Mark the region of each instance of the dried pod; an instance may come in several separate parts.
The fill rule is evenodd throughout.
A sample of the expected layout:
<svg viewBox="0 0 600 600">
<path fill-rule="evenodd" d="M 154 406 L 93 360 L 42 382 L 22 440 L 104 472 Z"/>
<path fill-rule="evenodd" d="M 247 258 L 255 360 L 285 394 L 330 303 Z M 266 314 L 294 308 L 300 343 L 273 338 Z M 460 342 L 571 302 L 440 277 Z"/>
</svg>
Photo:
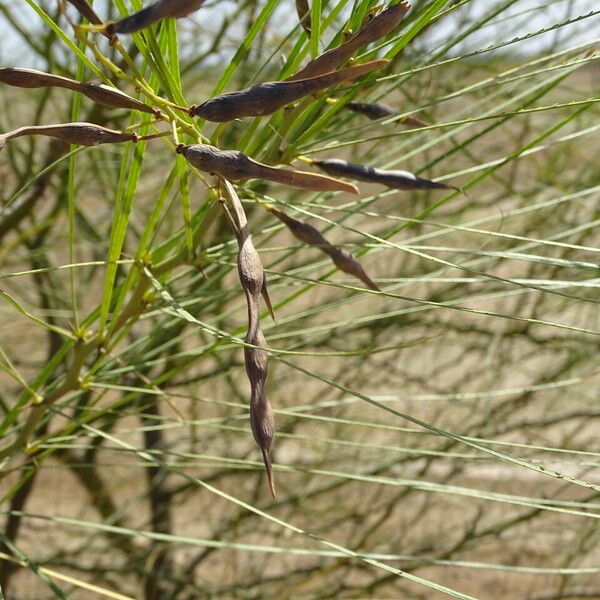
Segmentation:
<svg viewBox="0 0 600 600">
<path fill-rule="evenodd" d="M 250 411 L 250 419 L 251 427 L 255 441 L 261 450 L 270 489 L 273 498 L 276 497 L 270 454 L 270 449 L 274 435 L 274 418 L 272 409 L 265 392 L 251 400 Z"/>
<path fill-rule="evenodd" d="M 266 394 L 266 382 L 268 371 L 268 358 L 266 341 L 260 328 L 259 297 L 265 285 L 264 271 L 258 253 L 255 248 L 248 227 L 248 222 L 241 202 L 230 182 L 225 179 L 224 184 L 234 210 L 236 231 L 239 249 L 237 261 L 239 278 L 246 297 L 248 314 L 248 331 L 245 339 L 246 343 L 252 345 L 244 347 L 245 369 L 251 387 L 250 410 L 250 422 L 254 438 L 262 453 L 271 493 L 275 498 L 275 491 L 270 454 L 270 450 L 275 430 L 273 412 Z"/>
<path fill-rule="evenodd" d="M 122 34 L 128 34 L 136 32 L 149 26 L 154 23 L 167 18 L 179 18 L 184 17 L 199 9 L 205 0 L 160 0 L 129 16 L 116 22 L 106 23 L 105 30 L 108 35 Z"/>
<path fill-rule="evenodd" d="M 380 291 L 380 289 L 368 276 L 358 261 L 349 254 L 333 247 L 326 251 L 337 268 L 346 273 L 355 277 L 361 281 L 370 289 L 376 291 Z"/>
<path fill-rule="evenodd" d="M 108 143 L 114 143 L 139 140 L 137 134 L 119 131 L 106 128 L 95 124 L 83 122 L 77 122 L 65 124 L 56 124 L 52 125 L 23 127 L 7 133 L 0 135 L 0 150 L 7 140 L 25 136 L 40 135 L 56 138 L 62 140 L 67 143 L 85 146 L 93 146 Z"/>
<path fill-rule="evenodd" d="M 387 105 L 380 103 L 347 102 L 344 107 L 356 113 L 361 114 L 372 120 L 382 119 L 382 118 L 395 116 L 399 114 L 397 111 Z M 400 120 L 400 123 L 414 128 L 425 127 L 428 125 L 419 119 L 408 116 Z"/>
<path fill-rule="evenodd" d="M 246 346 L 244 350 L 245 368 L 251 388 L 250 409 L 250 423 L 254 438 L 262 454 L 271 494 L 275 498 L 275 491 L 270 454 L 270 450 L 274 436 L 275 426 L 273 412 L 266 393 L 266 382 L 268 371 L 268 356 L 266 350 L 266 341 L 259 325 L 257 310 L 249 325 L 248 332 L 245 339 L 246 343 L 256 347 Z M 249 312 L 254 305 L 249 302 L 248 307 Z"/>
<path fill-rule="evenodd" d="M 249 296 L 249 303 L 252 302 L 256 308 L 256 317 L 249 313 L 249 322 L 258 321 L 258 295 L 262 295 L 272 318 L 275 320 L 274 312 L 267 288 L 267 280 L 257 251 L 254 246 L 248 228 L 247 219 L 242 204 L 232 187 L 233 192 L 229 193 L 230 198 L 235 198 L 232 202 L 236 223 L 236 232 L 239 247 L 238 260 L 238 273 L 244 289 Z M 228 181 L 226 185 L 232 185 Z"/>
<path fill-rule="evenodd" d="M 387 64 L 389 61 L 382 59 L 302 80 L 263 83 L 244 90 L 224 94 L 211 99 L 196 107 L 190 108 L 190 114 L 215 122 L 224 122 L 243 117 L 267 115 L 273 113 L 284 106 L 329 87 L 350 80 L 355 79 Z"/>
<path fill-rule="evenodd" d="M 329 159 L 312 161 L 313 164 L 324 172 L 337 177 L 347 177 L 366 182 L 383 184 L 391 188 L 407 190 L 432 189 L 450 189 L 459 190 L 456 187 L 443 183 L 420 178 L 413 174 L 407 171 L 397 170 L 385 170 L 358 164 L 349 163 L 339 159 Z"/>
<path fill-rule="evenodd" d="M 303 242 L 316 247 L 329 256 L 338 269 L 357 278 L 361 281 L 370 289 L 376 291 L 380 291 L 378 286 L 370 279 L 363 269 L 359 262 L 350 255 L 337 248 L 328 242 L 326 238 L 315 228 L 308 224 L 293 218 L 281 211 L 273 207 L 269 207 L 269 211 L 279 218 L 288 228 L 295 237 Z"/>
<path fill-rule="evenodd" d="M 258 253 L 254 245 L 250 234 L 245 233 L 243 238 L 239 240 L 238 267 L 238 274 L 244 290 L 258 310 L 258 300 L 262 292 L 264 281 L 264 273 L 261 261 Z M 248 316 L 250 321 L 257 319 L 257 315 L 252 314 Z"/>
<path fill-rule="evenodd" d="M 58 87 L 81 93 L 95 102 L 114 108 L 121 108 L 132 109 L 156 115 L 159 111 L 131 97 L 117 89 L 102 84 L 86 83 L 81 83 L 69 78 L 31 69 L 13 68 L 0 68 L 0 82 L 10 85 L 23 88 Z"/>
<path fill-rule="evenodd" d="M 250 329 L 245 341 L 258 347 L 257 348 L 245 347 L 245 362 L 246 370 L 251 386 L 250 413 L 250 423 L 254 439 L 261 450 L 270 489 L 273 499 L 276 495 L 270 455 L 270 450 L 274 436 L 275 430 L 274 415 L 265 390 L 268 363 L 267 354 L 263 349 L 267 347 L 263 332 L 258 327 L 254 336 L 250 335 Z"/>
<path fill-rule="evenodd" d="M 266 341 L 260 327 L 256 327 L 253 332 L 250 326 L 244 342 L 253 345 L 244 347 L 245 366 L 246 372 L 252 389 L 258 391 L 265 386 L 266 379 L 268 374 L 268 353 L 262 348 L 266 348 Z M 256 345 L 257 348 L 251 347 Z"/>
<path fill-rule="evenodd" d="M 286 81 L 312 78 L 333 71 L 341 64 L 345 62 L 360 48 L 384 37 L 398 27 L 411 6 L 406 2 L 401 2 L 386 9 L 368 21 L 355 36 L 341 45 L 322 54 L 311 61 L 302 69 Z"/>
<path fill-rule="evenodd" d="M 70 4 L 74 6 L 90 23 L 97 25 L 101 25 L 103 22 L 101 18 L 97 14 L 89 3 L 85 0 L 67 0 Z"/>
<path fill-rule="evenodd" d="M 189 163 L 203 171 L 217 175 L 227 180 L 256 179 L 269 180 L 304 189 L 316 191 L 345 191 L 353 193 L 359 193 L 355 186 L 333 178 L 300 171 L 269 166 L 254 160 L 239 151 L 223 151 L 211 145 L 199 144 L 190 146 L 182 145 L 177 146 L 176 151 L 184 156 Z"/>
<path fill-rule="evenodd" d="M 310 8 L 308 0 L 295 0 L 296 8 L 298 16 L 300 23 L 308 35 L 310 36 L 312 27 L 311 24 L 311 19 Z"/>
</svg>

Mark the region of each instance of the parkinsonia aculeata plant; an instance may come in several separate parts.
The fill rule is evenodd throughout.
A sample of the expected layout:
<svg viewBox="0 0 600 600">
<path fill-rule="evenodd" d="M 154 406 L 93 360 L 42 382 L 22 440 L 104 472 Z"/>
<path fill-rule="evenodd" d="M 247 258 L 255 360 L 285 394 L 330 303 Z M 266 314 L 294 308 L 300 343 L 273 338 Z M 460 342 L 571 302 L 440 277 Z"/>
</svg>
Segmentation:
<svg viewBox="0 0 600 600">
<path fill-rule="evenodd" d="M 193 106 L 181 106 L 158 95 L 138 72 L 134 61 L 116 36 L 140 31 L 167 18 L 183 17 L 200 8 L 203 0 L 160 0 L 117 22 L 105 22 L 85 0 L 68 0 L 90 24 L 72 26 L 80 42 L 89 48 L 101 67 L 135 87 L 145 100 L 139 100 L 110 85 L 108 75 L 104 84 L 77 81 L 66 77 L 23 68 L 0 68 L 0 83 L 23 88 L 57 87 L 81 94 L 96 103 L 153 115 L 156 133 L 142 136 L 135 132 L 135 126 L 123 131 L 113 130 L 96 123 L 76 122 L 22 127 L 0 135 L 0 149 L 15 138 L 34 135 L 50 136 L 69 144 L 84 146 L 111 143 L 137 142 L 172 135 L 174 144 L 166 140 L 172 150 L 184 157 L 189 165 L 216 177 L 220 203 L 237 239 L 239 250 L 237 260 L 239 278 L 247 301 L 248 325 L 244 349 L 246 372 L 251 386 L 250 419 L 253 436 L 262 453 L 271 492 L 275 496 L 270 454 L 275 429 L 273 413 L 267 396 L 268 346 L 260 326 L 259 298 L 263 297 L 269 310 L 273 314 L 262 263 L 253 242 L 245 212 L 232 182 L 251 180 L 271 181 L 305 190 L 359 193 L 358 187 L 339 178 L 346 178 L 380 184 L 396 189 L 455 189 L 450 186 L 420 178 L 405 171 L 387 171 L 375 167 L 348 163 L 339 159 L 312 161 L 296 154 L 288 158 L 298 158 L 320 169 L 324 174 L 265 164 L 237 150 L 221 149 L 209 143 L 191 117 L 225 124 L 238 118 L 270 115 L 301 100 L 304 107 L 325 89 L 369 75 L 386 67 L 389 61 L 380 59 L 347 65 L 357 50 L 382 39 L 396 30 L 411 6 L 406 2 L 394 4 L 378 12 L 372 11 L 366 15 L 356 34 L 310 61 L 294 75 L 283 81 L 264 82 L 239 91 L 221 94 Z M 79 351 L 62 384 L 51 392 L 37 397 L 28 418 L 15 442 L 0 451 L 1 459 L 23 450 L 50 405 L 81 385 L 81 373 L 88 358 L 97 350 L 110 348 L 110 335 L 140 311 L 150 278 L 159 275 L 144 263 L 137 289 L 115 326 L 83 340 L 64 331 Z M 358 279 L 368 288 L 377 293 L 379 289 L 355 258 L 334 246 L 313 226 L 293 218 L 274 206 L 261 202 L 261 206 L 281 221 L 299 241 L 317 247 L 330 258 L 336 267 Z M 395 111 L 384 104 L 346 101 L 343 107 L 368 118 L 402 122 Z M 86 35 L 91 31 L 103 34 L 121 55 L 129 73 L 112 63 Z M 310 9 L 307 0 L 296 1 L 301 24 L 307 32 L 311 31 Z M 421 120 L 413 119 L 403 124 L 416 127 L 425 125 Z M 175 259 L 162 268 L 161 275 L 178 264 Z M 361 79 L 349 93 L 360 91 L 361 83 L 372 79 Z M 167 122 L 171 128 L 162 132 L 155 126 Z M 191 143 L 180 143 L 181 136 L 189 136 Z M 336 102 L 336 98 L 328 98 L 323 107 Z M 190 251 L 200 241 L 196 234 Z"/>
</svg>

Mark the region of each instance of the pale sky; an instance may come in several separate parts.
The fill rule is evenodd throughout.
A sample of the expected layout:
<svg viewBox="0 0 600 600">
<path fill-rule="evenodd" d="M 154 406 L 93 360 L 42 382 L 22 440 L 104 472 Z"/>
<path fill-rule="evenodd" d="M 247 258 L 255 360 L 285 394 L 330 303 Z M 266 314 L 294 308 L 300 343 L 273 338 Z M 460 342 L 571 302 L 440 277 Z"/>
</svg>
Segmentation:
<svg viewBox="0 0 600 600">
<path fill-rule="evenodd" d="M 600 12 L 600 3 L 593 0 L 517 0 L 513 6 L 498 17 L 490 24 L 471 36 L 452 51 L 458 54 L 490 45 L 545 28 L 574 16 L 585 15 L 595 10 Z M 571 47 L 587 42 L 600 41 L 600 14 L 579 22 L 536 37 L 530 40 L 509 46 L 508 50 L 523 53 L 536 53 L 555 46 L 557 40 L 563 48 Z M 462 30 L 476 17 L 498 5 L 505 0 L 472 0 L 454 14 L 445 19 L 438 28 L 428 34 L 427 39 L 421 38 L 418 42 L 421 47 L 426 43 L 432 50 L 457 32 Z M 34 56 L 29 55 L 4 18 L 0 14 L 0 32 L 5 33 L 0 38 L 0 65 L 37 66 Z M 201 10 L 192 17 L 201 26 L 207 24 L 217 28 L 224 10 L 230 11 L 234 3 L 230 0 L 209 3 L 213 6 Z M 22 1 L 7 3 L 24 24 L 33 24 L 34 29 L 39 20 L 36 14 Z M 295 12 L 293 0 L 282 0 L 277 15 L 271 22 L 279 23 L 286 19 L 285 12 L 290 11 L 290 27 L 294 24 Z M 185 34 L 194 28 L 192 22 L 186 19 L 180 26 L 181 39 L 185 41 Z M 96 0 L 98 14 L 105 14 L 103 2 Z M 55 7 L 54 0 L 46 0 L 43 5 L 47 7 Z M 194 32 L 196 41 L 199 33 Z"/>
</svg>

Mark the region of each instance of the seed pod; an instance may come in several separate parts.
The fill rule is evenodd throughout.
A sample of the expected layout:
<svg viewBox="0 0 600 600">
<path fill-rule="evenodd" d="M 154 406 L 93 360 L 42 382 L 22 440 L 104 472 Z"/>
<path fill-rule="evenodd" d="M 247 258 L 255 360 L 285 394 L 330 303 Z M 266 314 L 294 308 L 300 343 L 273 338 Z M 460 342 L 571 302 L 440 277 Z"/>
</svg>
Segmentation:
<svg viewBox="0 0 600 600">
<path fill-rule="evenodd" d="M 74 123 L 23 127 L 7 133 L 0 135 L 0 150 L 7 140 L 14 139 L 20 137 L 34 135 L 41 135 L 60 139 L 67 143 L 85 146 L 94 146 L 99 144 L 123 142 L 130 141 L 134 142 L 138 140 L 138 134 L 119 131 L 106 128 L 95 124 L 83 122 L 76 122 Z"/>
<path fill-rule="evenodd" d="M 459 190 L 456 187 L 443 183 L 420 178 L 413 174 L 407 171 L 397 170 L 385 170 L 358 164 L 349 163 L 345 161 L 337 159 L 311 161 L 316 167 L 329 174 L 340 177 L 347 177 L 366 182 L 383 184 L 391 188 L 407 190 L 430 189 L 450 189 Z"/>
<path fill-rule="evenodd" d="M 274 415 L 265 390 L 265 384 L 267 375 L 268 355 L 263 349 L 267 347 L 265 338 L 261 331 L 258 327 L 254 336 L 250 335 L 250 329 L 246 338 L 247 343 L 252 344 L 258 348 L 245 347 L 245 362 L 246 370 L 251 386 L 250 413 L 250 423 L 254 439 L 261 450 L 270 489 L 273 499 L 276 495 L 270 455 L 270 450 L 274 436 L 275 430 Z"/>
<path fill-rule="evenodd" d="M 375 120 L 398 115 L 399 113 L 395 110 L 387 105 L 380 103 L 347 102 L 344 107 L 356 113 L 362 114 L 371 120 Z M 428 126 L 427 124 L 419 119 L 408 116 L 399 121 L 404 125 L 416 128 Z"/>
<path fill-rule="evenodd" d="M 124 108 L 137 110 L 156 115 L 159 111 L 131 97 L 117 89 L 102 84 L 86 83 L 81 83 L 69 78 L 30 69 L 14 68 L 0 68 L 0 82 L 10 85 L 24 88 L 59 87 L 81 93 L 95 102 L 114 108 Z"/>
<path fill-rule="evenodd" d="M 313 77 L 299 80 L 263 83 L 244 90 L 224 94 L 211 99 L 196 107 L 190 108 L 190 114 L 215 122 L 224 122 L 243 117 L 267 115 L 273 113 L 284 106 L 329 87 L 350 80 L 355 79 L 387 64 L 389 61 L 382 59 Z"/>
<path fill-rule="evenodd" d="M 308 35 L 310 36 L 312 27 L 311 26 L 311 20 L 310 7 L 307 0 L 295 0 L 296 9 L 300 23 Z"/>
<path fill-rule="evenodd" d="M 181 144 L 175 148 L 177 152 L 183 154 L 187 161 L 200 170 L 217 175 L 227 180 L 256 179 L 269 180 L 304 189 L 316 191 L 345 191 L 353 193 L 359 193 L 354 185 L 329 177 L 300 171 L 269 166 L 254 160 L 239 151 L 223 151 L 211 145 L 200 144 L 187 146 Z"/>
<path fill-rule="evenodd" d="M 275 492 L 270 455 L 270 450 L 275 430 L 273 412 L 266 394 L 266 380 L 268 372 L 268 358 L 266 341 L 260 328 L 259 303 L 259 296 L 264 288 L 265 283 L 264 272 L 260 258 L 253 244 L 246 216 L 241 202 L 230 182 L 225 180 L 224 185 L 234 210 L 236 231 L 239 249 L 237 260 L 238 274 L 246 297 L 248 314 L 248 331 L 245 339 L 246 343 L 253 345 L 244 347 L 245 369 L 251 387 L 250 410 L 250 423 L 254 438 L 261 450 L 271 493 L 275 498 Z"/>
<path fill-rule="evenodd" d="M 129 16 L 116 22 L 108 22 L 105 27 L 105 32 L 110 35 L 121 34 L 129 34 L 138 31 L 147 27 L 154 23 L 167 18 L 179 18 L 184 17 L 199 9 L 205 0 L 160 0 Z"/>
<path fill-rule="evenodd" d="M 255 348 L 249 346 L 244 347 L 245 365 L 246 373 L 251 385 L 251 389 L 258 390 L 264 387 L 268 373 L 268 353 L 262 348 L 266 348 L 266 341 L 260 327 L 256 327 L 252 332 L 250 327 L 245 339 L 246 343 L 259 347 Z"/>
<path fill-rule="evenodd" d="M 367 275 L 358 261 L 349 254 L 342 251 L 331 244 L 327 240 L 317 229 L 308 224 L 293 218 L 281 211 L 273 207 L 269 207 L 269 211 L 282 221 L 296 238 L 303 242 L 316 247 L 329 256 L 338 269 L 357 278 L 364 283 L 370 289 L 377 291 L 381 290 Z"/>
<path fill-rule="evenodd" d="M 251 235 L 245 231 L 242 239 L 239 240 L 238 266 L 238 274 L 244 290 L 247 295 L 251 298 L 254 305 L 258 306 L 258 299 L 261 295 L 264 282 L 264 273 L 261 261 L 258 253 L 254 246 Z M 254 314 L 249 314 L 249 320 L 251 321 L 256 318 Z"/>
<path fill-rule="evenodd" d="M 238 240 L 238 244 L 240 248 L 238 256 L 238 271 L 244 290 L 250 293 L 251 299 L 256 306 L 258 312 L 258 292 L 262 295 L 272 318 L 275 320 L 274 312 L 267 287 L 267 280 L 258 253 L 255 248 L 250 233 L 249 235 L 247 219 L 241 202 L 232 187 L 228 194 L 232 200 L 236 223 L 236 233 Z M 249 315 L 249 321 L 252 321 L 253 315 Z M 227 181 L 225 181 L 226 186 L 232 185 Z"/>
<path fill-rule="evenodd" d="M 266 382 L 268 371 L 268 356 L 266 350 L 266 341 L 259 325 L 258 314 L 256 310 L 256 319 L 250 322 L 245 342 L 256 347 L 245 346 L 244 350 L 245 368 L 251 388 L 250 407 L 250 423 L 254 439 L 261 450 L 272 498 L 276 497 L 270 455 L 270 450 L 274 436 L 275 426 L 273 412 L 266 393 Z M 251 304 L 247 304 L 250 312 Z"/>
<path fill-rule="evenodd" d="M 97 14 L 89 3 L 85 0 L 67 0 L 72 5 L 91 23 L 97 25 L 101 25 L 103 22 L 101 18 Z"/>
<path fill-rule="evenodd" d="M 345 62 L 360 48 L 384 37 L 398 27 L 411 6 L 406 2 L 401 2 L 386 9 L 367 22 L 354 37 L 341 45 L 322 54 L 311 61 L 302 69 L 286 81 L 312 78 L 333 71 L 341 64 Z"/>
<path fill-rule="evenodd" d="M 273 498 L 276 497 L 270 454 L 270 449 L 274 435 L 274 418 L 271 406 L 264 391 L 260 396 L 255 397 L 251 402 L 250 411 L 250 419 L 251 427 L 255 441 L 261 450 L 266 471 L 270 490 Z"/>
</svg>

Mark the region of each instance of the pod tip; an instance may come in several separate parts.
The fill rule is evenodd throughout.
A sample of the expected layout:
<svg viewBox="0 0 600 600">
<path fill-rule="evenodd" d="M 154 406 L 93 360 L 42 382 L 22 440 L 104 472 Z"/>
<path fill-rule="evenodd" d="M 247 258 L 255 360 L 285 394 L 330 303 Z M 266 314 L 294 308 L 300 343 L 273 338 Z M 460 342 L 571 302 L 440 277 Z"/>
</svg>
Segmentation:
<svg viewBox="0 0 600 600">
<path fill-rule="evenodd" d="M 175 148 L 175 152 L 178 154 L 183 154 L 185 150 L 188 147 L 184 144 L 183 144 L 179 143 L 181 144 L 177 144 Z"/>
<path fill-rule="evenodd" d="M 271 460 L 268 449 L 264 448 L 261 448 L 264 463 L 267 475 L 269 488 L 273 499 L 276 499 L 276 494 L 273 477 Z"/>
</svg>

